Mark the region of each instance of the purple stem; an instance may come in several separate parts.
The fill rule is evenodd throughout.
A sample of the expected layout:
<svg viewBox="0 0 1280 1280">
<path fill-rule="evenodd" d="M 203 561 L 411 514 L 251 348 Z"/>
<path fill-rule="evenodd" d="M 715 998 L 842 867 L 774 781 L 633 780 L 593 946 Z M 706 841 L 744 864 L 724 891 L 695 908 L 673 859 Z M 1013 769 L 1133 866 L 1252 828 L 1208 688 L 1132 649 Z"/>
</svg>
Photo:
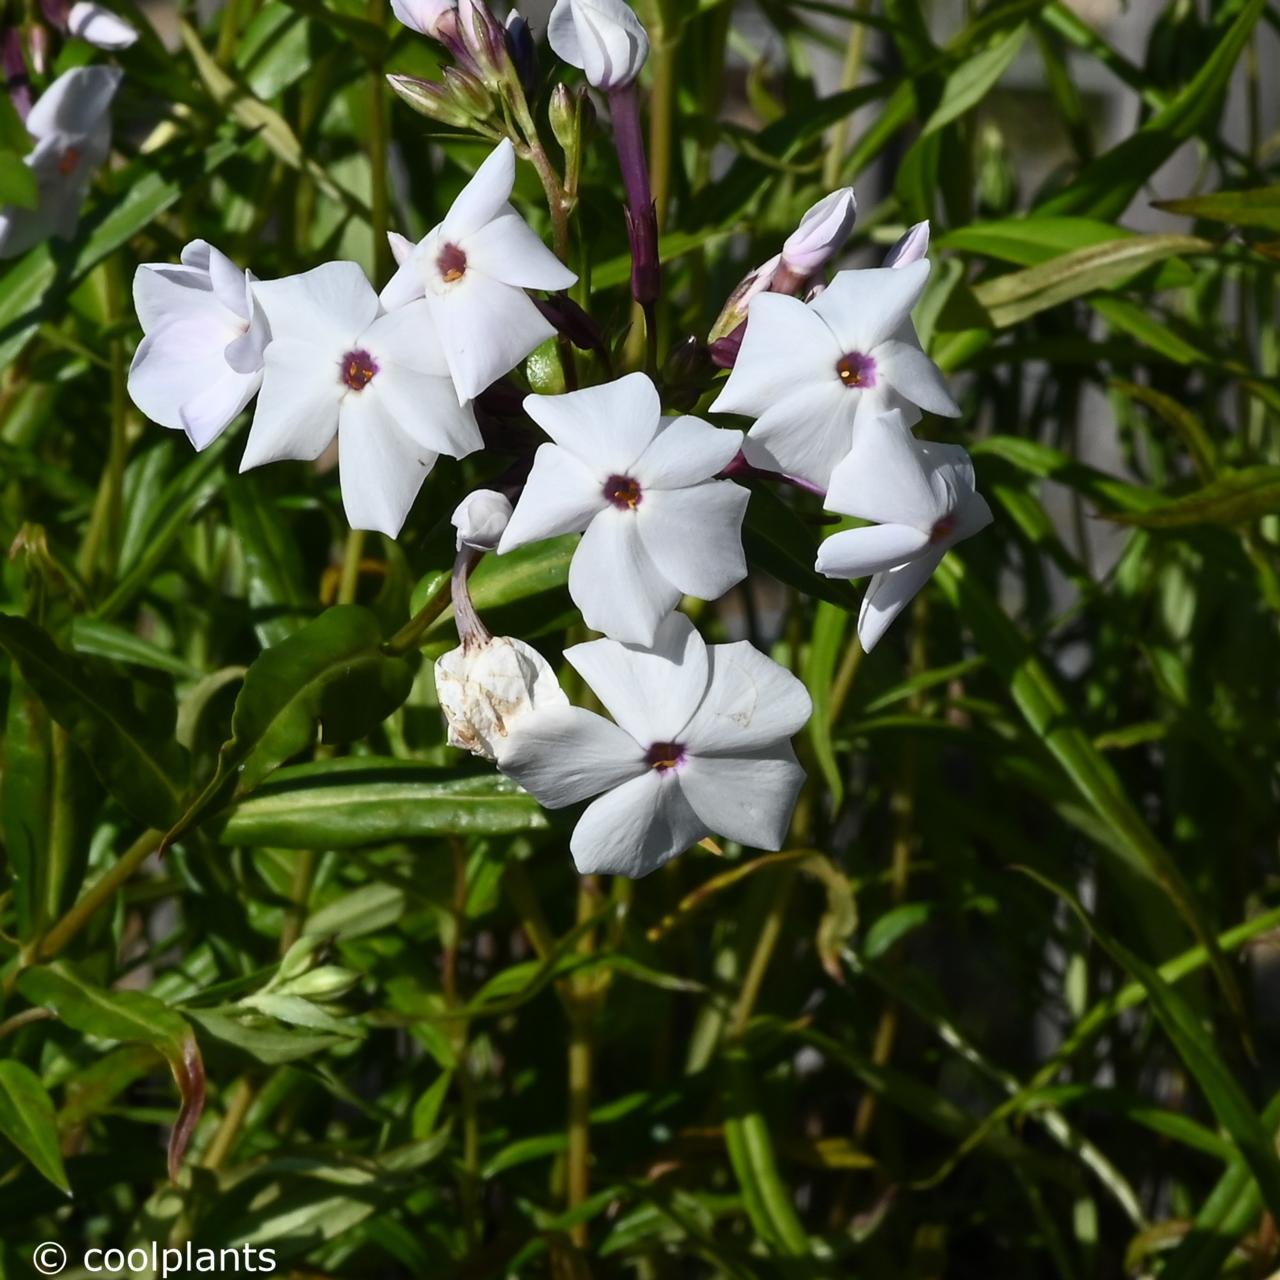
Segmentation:
<svg viewBox="0 0 1280 1280">
<path fill-rule="evenodd" d="M 29 77 L 23 52 L 20 31 L 15 27 L 6 27 L 0 34 L 0 63 L 2 63 L 5 87 L 20 118 L 25 122 L 32 107 L 32 97 Z"/>
<path fill-rule="evenodd" d="M 471 571 L 483 556 L 484 552 L 464 546 L 457 554 L 451 577 L 451 596 L 454 610 L 456 630 L 465 651 L 491 640 L 492 636 L 476 612 L 469 590 L 468 579 Z"/>
<path fill-rule="evenodd" d="M 632 293 L 636 301 L 648 309 L 657 300 L 660 287 L 657 214 L 651 188 L 642 129 L 638 91 L 634 83 L 612 90 L 609 95 L 615 144 L 627 197 L 627 225 L 632 257 Z"/>
</svg>

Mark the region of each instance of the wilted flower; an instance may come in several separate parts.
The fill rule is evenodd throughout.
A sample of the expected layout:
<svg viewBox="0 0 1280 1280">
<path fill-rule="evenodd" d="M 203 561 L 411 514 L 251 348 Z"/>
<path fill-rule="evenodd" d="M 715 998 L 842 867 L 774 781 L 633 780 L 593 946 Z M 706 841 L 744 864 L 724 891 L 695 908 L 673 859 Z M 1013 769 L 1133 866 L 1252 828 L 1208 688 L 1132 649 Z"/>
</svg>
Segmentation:
<svg viewBox="0 0 1280 1280">
<path fill-rule="evenodd" d="M 181 264 L 143 264 L 135 273 L 133 287 L 135 309 L 145 335 L 134 356 L 128 376 L 128 391 L 135 404 L 152 420 L 167 428 L 184 430 L 197 451 L 210 445 L 247 405 L 262 383 L 263 351 L 270 337 L 263 311 L 255 305 L 251 289 L 253 277 L 204 240 L 190 242 L 181 252 Z"/>
<path fill-rule="evenodd" d="M 448 724 L 448 744 L 494 762 L 514 727 L 532 711 L 570 705 L 551 667 L 538 652 L 520 640 L 503 636 L 468 641 L 436 660 L 435 679 L 440 705 Z"/>
<path fill-rule="evenodd" d="M 748 461 L 757 467 L 798 476 L 825 488 L 835 466 L 848 452 L 856 423 L 905 404 L 952 417 L 960 414 L 937 368 L 918 347 L 909 314 L 923 291 L 930 270 L 927 261 L 900 268 L 844 271 L 810 305 L 780 294 L 762 293 L 752 301 L 744 340 L 732 373 L 711 409 L 758 416 L 743 447 Z"/>
<path fill-rule="evenodd" d="M 117 69 L 103 66 L 78 67 L 58 77 L 32 107 L 25 124 L 36 145 L 23 159 L 34 174 L 38 189 L 37 208 L 0 207 L 0 258 L 16 256 L 52 234 L 63 239 L 73 237 L 79 221 L 80 210 L 95 170 L 105 161 L 110 151 L 111 127 L 109 108 L 123 74 Z"/>
<path fill-rule="evenodd" d="M 560 808 L 599 794 L 576 825 L 569 845 L 579 872 L 642 877 L 712 833 L 758 848 L 780 849 L 804 775 L 788 740 L 811 715 L 811 699 L 800 681 L 746 642 L 708 647 L 686 616 L 674 613 L 661 625 L 651 651 L 605 639 L 574 646 L 564 654 L 613 716 L 613 722 L 578 707 L 555 707 L 524 717 L 498 753 L 499 766 L 549 808 Z"/>
<path fill-rule="evenodd" d="M 391 0 L 392 13 L 402 24 L 419 33 L 434 38 L 438 35 L 442 18 L 456 12 L 457 0 Z"/>
<path fill-rule="evenodd" d="M 796 229 L 785 242 L 781 256 L 781 265 L 799 280 L 807 279 L 828 263 L 841 251 L 853 230 L 858 204 L 852 187 L 833 192 L 814 205 L 805 213 Z"/>
<path fill-rule="evenodd" d="M 887 253 L 882 263 L 884 268 L 902 268 L 927 257 L 930 241 L 930 224 L 927 219 L 911 226 Z"/>
<path fill-rule="evenodd" d="M 512 516 L 512 504 L 504 494 L 487 488 L 471 492 L 453 512 L 452 522 L 457 531 L 457 549 L 465 547 L 486 551 L 495 549 Z"/>
<path fill-rule="evenodd" d="M 102 49 L 119 50 L 127 48 L 134 44 L 139 37 L 135 27 L 105 7 L 90 0 L 79 0 L 71 6 L 67 19 L 67 29 L 70 34 Z"/>
<path fill-rule="evenodd" d="M 525 288 L 559 290 L 571 286 L 577 279 L 541 241 L 509 203 L 515 179 L 515 152 L 509 140 L 501 141 L 454 202 L 444 220 L 413 248 L 381 294 L 382 303 L 389 311 L 424 297 L 461 402 L 471 399 L 512 368 L 555 332 L 525 292 Z M 392 239 L 393 250 L 404 250 Z"/>
<path fill-rule="evenodd" d="M 831 510 L 877 523 L 836 533 L 820 544 L 816 568 L 827 577 L 851 579 L 874 575 L 863 601 L 857 628 L 863 649 L 869 652 L 938 566 L 948 549 L 991 523 L 993 516 L 985 500 L 976 492 L 972 461 L 962 447 L 915 440 L 899 413 L 890 413 L 861 427 L 850 452 L 833 474 L 825 505 Z"/>
<path fill-rule="evenodd" d="M 620 0 L 557 0 L 549 19 L 548 40 L 553 50 L 564 62 L 581 69 L 592 87 L 607 91 L 633 84 L 640 72 L 649 54 L 649 40 L 644 28 L 629 5 Z"/>
<path fill-rule="evenodd" d="M 717 429 L 694 417 L 663 418 L 657 390 L 646 375 L 637 372 L 611 383 L 559 396 L 528 396 L 525 409 L 555 442 L 539 447 L 528 482 L 499 545 L 499 554 L 550 536 L 586 530 L 570 565 L 568 588 L 587 625 L 619 640 L 650 644 L 660 623 L 685 593 L 709 600 L 716 599 L 747 574 L 740 531 L 750 492 L 730 481 L 715 479 L 742 447 L 741 433 Z"/>
<path fill-rule="evenodd" d="M 334 261 L 293 277 L 254 284 L 254 294 L 269 321 L 272 339 L 266 349 L 262 386 L 240 471 L 281 459 L 315 460 L 338 434 L 340 479 L 345 512 L 352 527 L 397 535 L 416 495 L 440 453 L 462 458 L 483 444 L 470 405 L 460 405 L 425 302 L 414 303 L 390 314 L 380 314 L 378 298 L 358 264 Z"/>
</svg>

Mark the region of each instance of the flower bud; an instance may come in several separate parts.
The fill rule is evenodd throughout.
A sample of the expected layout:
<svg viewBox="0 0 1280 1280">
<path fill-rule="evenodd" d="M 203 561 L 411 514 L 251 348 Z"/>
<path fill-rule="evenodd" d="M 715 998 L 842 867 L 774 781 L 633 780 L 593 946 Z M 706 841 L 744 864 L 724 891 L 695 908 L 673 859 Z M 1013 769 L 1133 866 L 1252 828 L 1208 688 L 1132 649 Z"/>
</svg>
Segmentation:
<svg viewBox="0 0 1280 1280">
<path fill-rule="evenodd" d="M 442 123 L 458 128 L 467 128 L 471 123 L 471 116 L 456 105 L 446 89 L 438 84 L 403 74 L 389 74 L 386 78 L 395 93 L 417 112 Z"/>
<path fill-rule="evenodd" d="M 469 120 L 482 121 L 487 119 L 494 113 L 495 107 L 494 101 L 485 85 L 475 76 L 457 67 L 445 67 L 443 73 L 445 86 L 457 108 L 468 116 Z"/>
<path fill-rule="evenodd" d="M 781 256 L 783 267 L 802 279 L 812 276 L 840 252 L 853 230 L 857 211 L 856 197 L 853 188 L 844 188 L 829 195 L 811 207 L 802 218 L 797 228 L 785 242 Z"/>
<path fill-rule="evenodd" d="M 457 548 L 469 547 L 484 551 L 495 549 L 512 516 L 512 504 L 506 496 L 494 490 L 482 489 L 470 493 L 454 511 L 451 521 L 457 531 Z"/>
<path fill-rule="evenodd" d="M 930 240 L 930 224 L 927 219 L 913 225 L 893 246 L 886 255 L 882 263 L 884 268 L 902 268 L 927 257 Z"/>
<path fill-rule="evenodd" d="M 121 50 L 132 46 L 139 39 L 138 30 L 126 21 L 102 6 L 87 0 L 77 0 L 68 13 L 67 28 L 69 34 L 104 50 Z"/>
<path fill-rule="evenodd" d="M 497 758 L 520 718 L 533 710 L 551 706 L 568 706 L 568 699 L 557 682 L 554 671 L 538 652 L 518 639 L 500 636 L 462 645 L 439 658 L 435 666 L 435 679 L 440 705 L 448 723 L 448 744 L 494 762 Z"/>
<path fill-rule="evenodd" d="M 730 295 L 709 334 L 708 341 L 713 344 L 732 333 L 746 321 L 751 301 L 760 294 L 771 290 L 782 263 L 782 255 L 778 255 L 751 272 L 738 284 Z"/>
<path fill-rule="evenodd" d="M 458 34 L 466 51 L 474 62 L 480 77 L 490 88 L 497 89 L 510 64 L 506 32 L 489 10 L 484 0 L 458 0 Z"/>
<path fill-rule="evenodd" d="M 4 83 L 13 105 L 21 120 L 25 122 L 32 105 L 31 87 L 23 51 L 21 34 L 18 27 L 0 27 L 0 68 L 3 72 Z"/>
<path fill-rule="evenodd" d="M 312 1000 L 336 1000 L 351 990 L 360 980 L 360 974 L 334 965 L 322 965 L 287 981 L 278 988 L 279 993 Z"/>
<path fill-rule="evenodd" d="M 458 0 L 391 0 L 391 6 L 395 17 L 405 26 L 421 34 L 437 39 L 440 32 L 440 24 L 445 17 L 454 13 Z"/>
<path fill-rule="evenodd" d="M 532 98 L 536 95 L 538 76 L 538 61 L 536 47 L 528 21 L 514 8 L 508 16 L 505 26 L 507 51 L 527 97 Z"/>
<path fill-rule="evenodd" d="M 648 56 L 649 41 L 644 28 L 631 8 L 621 0 L 557 0 L 549 19 L 548 38 L 553 50 L 564 62 L 582 69 L 588 82 L 597 89 L 609 91 L 630 85 L 636 80 Z"/>
</svg>

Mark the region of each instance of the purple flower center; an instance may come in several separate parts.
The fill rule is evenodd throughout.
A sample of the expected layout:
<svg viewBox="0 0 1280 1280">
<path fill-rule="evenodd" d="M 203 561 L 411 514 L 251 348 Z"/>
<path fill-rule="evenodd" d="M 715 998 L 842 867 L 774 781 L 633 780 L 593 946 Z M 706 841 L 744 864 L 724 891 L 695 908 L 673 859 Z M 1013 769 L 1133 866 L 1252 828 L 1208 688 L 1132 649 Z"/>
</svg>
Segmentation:
<svg viewBox="0 0 1280 1280">
<path fill-rule="evenodd" d="M 876 361 L 870 356 L 855 351 L 845 355 L 837 362 L 836 371 L 843 385 L 851 389 L 875 388 L 876 384 Z"/>
<path fill-rule="evenodd" d="M 946 540 L 954 531 L 958 522 L 957 516 L 952 513 L 944 516 L 935 523 L 930 534 L 930 544 L 937 544 Z"/>
<path fill-rule="evenodd" d="M 642 500 L 643 494 L 640 484 L 633 478 L 616 474 L 610 476 L 606 481 L 603 488 L 604 495 L 609 502 L 620 510 L 635 510 Z"/>
<path fill-rule="evenodd" d="M 687 758 L 685 748 L 681 743 L 653 743 L 646 752 L 646 761 L 650 768 L 662 773 L 678 769 L 684 764 Z"/>
<path fill-rule="evenodd" d="M 368 351 L 361 349 L 347 351 L 342 357 L 340 363 L 340 379 L 351 390 L 362 391 L 378 372 L 379 366 Z"/>
<path fill-rule="evenodd" d="M 445 245 L 438 256 L 437 266 L 443 280 L 447 283 L 454 283 L 465 275 L 467 268 L 467 257 L 464 251 L 456 245 L 450 243 Z"/>
</svg>

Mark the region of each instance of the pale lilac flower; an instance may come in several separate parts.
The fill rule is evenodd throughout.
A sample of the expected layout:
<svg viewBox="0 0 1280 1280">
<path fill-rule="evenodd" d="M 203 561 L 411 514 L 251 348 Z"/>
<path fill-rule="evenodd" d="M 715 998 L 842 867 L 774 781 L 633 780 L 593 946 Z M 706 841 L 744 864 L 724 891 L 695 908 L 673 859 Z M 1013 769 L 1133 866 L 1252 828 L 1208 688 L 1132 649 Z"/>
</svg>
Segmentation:
<svg viewBox="0 0 1280 1280">
<path fill-rule="evenodd" d="M 155 263 L 138 266 L 133 283 L 134 306 L 145 335 L 134 356 L 128 376 L 128 391 L 135 404 L 152 420 L 165 427 L 184 431 L 198 451 L 212 443 L 248 404 L 261 385 L 264 349 L 270 337 L 263 311 L 255 305 L 251 288 L 254 277 L 206 242 L 198 239 L 183 248 L 180 265 Z"/>
<path fill-rule="evenodd" d="M 67 29 L 70 35 L 77 37 L 99 48 L 110 50 L 121 50 L 132 46 L 140 36 L 134 26 L 105 7 L 90 0 L 78 0 L 71 6 L 67 19 Z"/>
<path fill-rule="evenodd" d="M 648 56 L 650 46 L 646 31 L 629 5 L 620 0 L 557 0 L 549 19 L 548 40 L 553 50 L 564 62 L 582 69 L 588 82 L 594 87 L 607 92 L 631 85 L 637 78 Z"/>
<path fill-rule="evenodd" d="M 711 409 L 757 417 L 743 448 L 748 461 L 757 467 L 796 476 L 825 488 L 835 466 L 847 454 L 858 423 L 894 408 L 911 408 L 954 417 L 960 414 L 935 364 L 920 350 L 909 315 L 924 290 L 930 269 L 926 260 L 901 268 L 844 271 L 810 304 L 776 293 L 762 293 L 751 302 L 747 329 L 733 371 Z"/>
<path fill-rule="evenodd" d="M 785 242 L 781 256 L 781 265 L 799 280 L 807 279 L 820 270 L 842 250 L 852 232 L 856 219 L 858 202 L 852 187 L 833 192 L 814 205 L 805 213 L 796 229 Z"/>
<path fill-rule="evenodd" d="M 882 262 L 884 268 L 902 268 L 927 257 L 930 243 L 930 224 L 927 219 L 911 226 L 891 248 Z"/>
<path fill-rule="evenodd" d="M 614 718 L 612 722 L 576 706 L 538 710 L 523 718 L 498 751 L 498 766 L 549 808 L 562 808 L 595 795 L 571 834 L 570 848 L 579 872 L 642 877 L 713 833 L 752 847 L 775 850 L 783 845 L 804 775 L 789 741 L 813 712 L 810 698 L 801 681 L 746 642 L 707 646 L 686 616 L 673 613 L 663 623 L 650 650 L 605 639 L 574 646 L 564 654 Z"/>
<path fill-rule="evenodd" d="M 382 304 L 390 312 L 424 296 L 461 403 L 473 398 L 514 367 L 556 332 L 524 290 L 563 290 L 578 279 L 555 257 L 509 203 L 515 180 L 515 154 L 511 142 L 503 138 L 456 199 L 443 221 L 412 249 L 382 293 Z M 392 246 L 398 257 L 403 248 L 393 237 Z"/>
<path fill-rule="evenodd" d="M 272 337 L 266 349 L 263 382 L 240 471 L 280 459 L 317 459 L 337 433 L 341 490 L 346 514 L 352 527 L 397 535 L 425 478 L 441 453 L 460 458 L 481 447 L 482 441 L 470 404 L 460 405 L 425 302 L 413 303 L 395 312 L 382 315 L 376 294 L 358 264 L 334 261 L 294 277 L 254 284 L 254 295 L 266 314 Z"/>
<path fill-rule="evenodd" d="M 50 236 L 71 239 L 78 225 L 81 208 L 95 170 L 104 163 L 110 152 L 111 133 L 110 106 L 121 79 L 120 69 L 102 66 L 77 67 L 59 76 L 33 105 L 24 124 L 36 145 L 23 159 L 34 174 L 39 194 L 35 210 L 9 206 L 0 207 L 0 258 L 14 257 Z"/>
<path fill-rule="evenodd" d="M 469 547 L 476 550 L 486 551 L 495 549 L 510 521 L 513 510 L 511 502 L 504 494 L 488 489 L 481 489 L 468 494 L 455 510 L 451 519 L 457 531 L 457 548 Z"/>
<path fill-rule="evenodd" d="M 392 11 L 397 20 L 407 27 L 414 31 L 432 38 L 437 37 L 441 20 L 457 11 L 457 0 L 391 0 Z"/>
<path fill-rule="evenodd" d="M 714 479 L 740 451 L 741 433 L 717 429 L 694 417 L 663 418 L 657 390 L 647 375 L 636 373 L 605 385 L 558 396 L 527 396 L 524 407 L 555 443 L 540 446 L 528 482 L 498 547 L 499 555 L 530 542 L 575 531 L 586 531 L 569 567 L 569 592 L 589 627 L 623 641 L 648 645 L 661 622 L 685 594 L 713 601 L 747 574 L 740 532 L 750 492 L 730 481 Z"/>
<path fill-rule="evenodd" d="M 437 694 L 448 728 L 448 744 L 494 762 L 513 730 L 532 712 L 549 708 L 566 708 L 570 705 L 551 667 L 536 650 L 516 638 L 487 636 L 481 639 L 467 641 L 437 660 L 434 671 Z"/>
<path fill-rule="evenodd" d="M 898 412 L 867 422 L 857 433 L 851 451 L 834 472 L 825 505 L 831 510 L 877 523 L 837 533 L 820 544 L 816 568 L 827 577 L 845 579 L 874 575 L 863 600 L 858 623 L 859 640 L 869 653 L 901 611 L 921 589 L 951 547 L 985 528 L 994 518 L 985 500 L 976 491 L 972 460 L 962 447 L 915 440 Z"/>
</svg>

